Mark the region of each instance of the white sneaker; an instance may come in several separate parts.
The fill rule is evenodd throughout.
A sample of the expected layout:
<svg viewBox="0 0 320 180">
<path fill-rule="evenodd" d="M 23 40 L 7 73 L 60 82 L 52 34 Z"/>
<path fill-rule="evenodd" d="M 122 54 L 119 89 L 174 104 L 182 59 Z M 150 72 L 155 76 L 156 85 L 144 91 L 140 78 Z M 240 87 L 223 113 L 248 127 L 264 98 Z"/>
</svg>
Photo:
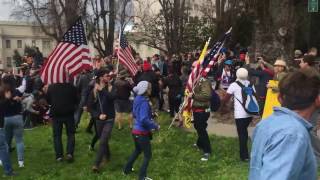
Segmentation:
<svg viewBox="0 0 320 180">
<path fill-rule="evenodd" d="M 24 161 L 18 161 L 19 166 L 20 168 L 24 167 Z"/>
<path fill-rule="evenodd" d="M 0 166 L 3 166 L 1 159 L 0 161 Z"/>
<path fill-rule="evenodd" d="M 145 177 L 144 180 L 154 180 L 148 177 Z"/>
<path fill-rule="evenodd" d="M 208 161 L 209 159 L 210 154 L 209 153 L 205 153 L 201 159 L 201 161 Z"/>
</svg>

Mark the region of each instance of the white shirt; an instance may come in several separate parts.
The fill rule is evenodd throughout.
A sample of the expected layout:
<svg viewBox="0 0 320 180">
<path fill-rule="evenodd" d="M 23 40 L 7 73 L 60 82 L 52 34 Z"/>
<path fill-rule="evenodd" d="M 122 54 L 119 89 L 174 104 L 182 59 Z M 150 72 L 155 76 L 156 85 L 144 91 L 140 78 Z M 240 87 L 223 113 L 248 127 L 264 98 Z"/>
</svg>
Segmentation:
<svg viewBox="0 0 320 180">
<path fill-rule="evenodd" d="M 236 82 L 232 82 L 234 83 L 231 83 L 227 91 L 227 93 L 234 96 L 234 115 L 235 119 L 244 118 L 252 117 L 253 116 L 249 114 L 244 110 L 243 106 L 239 103 L 239 100 L 242 104 L 242 89 Z M 242 83 L 243 85 L 247 86 L 251 83 L 247 80 L 236 80 Z M 254 91 L 255 91 L 254 85 L 253 87 Z"/>
</svg>

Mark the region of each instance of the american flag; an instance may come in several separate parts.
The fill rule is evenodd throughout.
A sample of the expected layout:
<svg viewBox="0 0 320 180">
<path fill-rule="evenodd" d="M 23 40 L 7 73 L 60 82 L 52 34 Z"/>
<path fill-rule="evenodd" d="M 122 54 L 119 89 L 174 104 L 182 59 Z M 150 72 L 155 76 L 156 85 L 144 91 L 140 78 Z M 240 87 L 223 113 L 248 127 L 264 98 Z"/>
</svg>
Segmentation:
<svg viewBox="0 0 320 180">
<path fill-rule="evenodd" d="M 92 69 L 92 64 L 90 60 L 89 50 L 85 34 L 84 26 L 80 17 L 75 23 L 64 35 L 62 39 L 58 44 L 53 51 L 49 56 L 47 61 L 42 68 L 41 73 L 41 78 L 44 83 L 45 84 L 62 83 L 69 82 L 71 77 L 72 78 L 79 73 L 84 69 Z"/>
<path fill-rule="evenodd" d="M 132 76 L 134 76 L 137 74 L 138 70 L 138 66 L 135 62 L 134 58 L 132 55 L 132 53 L 128 43 L 126 39 L 124 33 L 123 35 L 123 31 L 121 31 L 120 35 L 120 39 L 119 44 L 120 42 L 120 47 L 117 52 L 118 58 L 120 63 L 124 65 L 129 71 Z"/>
<path fill-rule="evenodd" d="M 193 69 L 189 76 L 188 83 L 187 81 L 186 89 L 187 93 L 192 93 L 195 85 L 197 84 L 201 77 L 206 77 L 208 73 L 211 69 L 217 60 L 219 54 L 218 52 L 220 51 L 224 44 L 225 39 L 230 35 L 231 29 L 227 32 L 226 32 L 222 38 L 216 42 L 210 51 L 204 59 L 201 64 L 197 64 Z M 190 110 L 192 103 L 192 99 L 188 98 L 186 98 L 186 104 L 184 108 L 187 110 Z"/>
</svg>

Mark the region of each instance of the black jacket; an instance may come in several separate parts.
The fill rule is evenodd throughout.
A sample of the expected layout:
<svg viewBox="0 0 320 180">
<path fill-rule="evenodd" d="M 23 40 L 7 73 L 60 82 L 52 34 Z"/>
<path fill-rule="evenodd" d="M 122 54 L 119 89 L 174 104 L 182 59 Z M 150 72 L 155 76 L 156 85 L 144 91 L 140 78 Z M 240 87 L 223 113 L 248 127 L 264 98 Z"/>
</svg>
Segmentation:
<svg viewBox="0 0 320 180">
<path fill-rule="evenodd" d="M 88 99 L 88 104 L 87 102 L 88 110 L 90 111 L 92 118 L 98 119 L 100 114 L 106 114 L 108 120 L 109 119 L 114 119 L 115 117 L 114 101 L 116 97 L 116 94 L 114 86 L 111 91 L 112 92 L 108 92 L 107 87 L 97 93 L 97 97 L 94 96 L 94 94 L 93 90 L 91 91 L 89 96 Z"/>
<path fill-rule="evenodd" d="M 49 86 L 47 94 L 47 100 L 48 102 L 51 106 L 50 110 L 50 114 L 54 117 L 64 116 L 73 115 L 76 108 L 79 102 L 78 100 L 77 91 L 75 87 L 72 84 L 68 83 L 59 83 L 57 84 L 53 84 Z"/>
<path fill-rule="evenodd" d="M 177 74 L 172 74 L 170 75 L 166 78 L 164 80 L 164 89 L 167 85 L 169 88 L 169 92 L 168 94 L 169 98 L 176 98 L 179 94 L 181 97 L 183 93 L 182 86 L 182 82 Z"/>
<path fill-rule="evenodd" d="M 18 97 L 22 97 L 22 93 L 21 93 L 16 89 L 12 91 L 12 98 L 10 99 L 4 99 L 3 106 L 3 116 L 6 117 L 14 116 L 22 113 L 22 107 L 21 102 L 16 101 L 12 99 L 13 97 L 18 96 Z"/>
<path fill-rule="evenodd" d="M 121 79 L 117 79 L 114 84 L 116 90 L 117 98 L 117 99 L 124 100 L 128 100 L 130 96 L 130 93 L 132 89 L 132 87 L 128 81 Z"/>
</svg>

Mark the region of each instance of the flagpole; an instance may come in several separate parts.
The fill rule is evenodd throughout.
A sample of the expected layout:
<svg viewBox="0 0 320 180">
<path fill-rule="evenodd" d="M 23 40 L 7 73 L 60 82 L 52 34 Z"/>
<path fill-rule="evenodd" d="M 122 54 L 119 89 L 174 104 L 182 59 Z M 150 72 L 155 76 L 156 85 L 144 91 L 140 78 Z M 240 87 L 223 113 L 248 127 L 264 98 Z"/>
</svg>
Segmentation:
<svg viewBox="0 0 320 180">
<path fill-rule="evenodd" d="M 174 122 L 178 117 L 179 119 L 180 114 L 181 114 L 184 108 L 187 103 L 187 98 L 185 97 L 183 102 L 180 107 L 178 112 L 177 112 L 175 116 L 172 120 L 171 124 L 170 124 L 168 129 L 170 129 L 172 126 Z M 207 49 L 208 46 L 211 40 L 211 38 L 210 36 L 207 42 L 206 42 L 201 54 L 197 62 L 200 64 L 202 63 L 206 53 Z"/>
<path fill-rule="evenodd" d="M 119 48 L 121 48 L 120 44 L 120 40 L 122 31 L 122 29 L 120 25 L 119 37 L 119 41 L 117 53 L 117 58 L 116 73 L 116 77 L 118 77 L 119 71 L 118 73 L 119 69 L 119 59 L 118 54 Z"/>
</svg>

